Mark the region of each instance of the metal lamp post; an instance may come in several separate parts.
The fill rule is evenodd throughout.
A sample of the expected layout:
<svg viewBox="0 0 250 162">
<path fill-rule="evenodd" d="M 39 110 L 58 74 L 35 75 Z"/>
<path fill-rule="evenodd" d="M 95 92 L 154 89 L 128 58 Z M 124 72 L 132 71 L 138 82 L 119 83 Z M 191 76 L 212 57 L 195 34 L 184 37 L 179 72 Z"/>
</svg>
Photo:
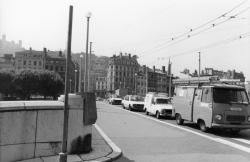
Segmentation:
<svg viewBox="0 0 250 162">
<path fill-rule="evenodd" d="M 135 73 L 135 96 L 137 93 L 137 73 Z"/>
<path fill-rule="evenodd" d="M 73 71 L 75 72 L 75 76 L 74 89 L 74 93 L 76 93 L 77 92 L 76 88 L 77 90 L 77 74 L 78 70 L 76 69 Z"/>
<path fill-rule="evenodd" d="M 80 63 L 79 76 L 79 81 L 78 92 L 81 92 L 82 88 L 82 68 L 83 60 L 83 56 L 81 53 L 80 58 Z"/>
<path fill-rule="evenodd" d="M 89 90 L 88 81 L 88 53 L 89 37 L 89 20 L 91 16 L 91 15 L 90 11 L 89 14 L 88 12 L 86 16 L 87 20 L 87 29 L 86 44 L 86 51 L 85 64 L 85 68 L 84 83 L 84 92 L 87 92 Z"/>
</svg>

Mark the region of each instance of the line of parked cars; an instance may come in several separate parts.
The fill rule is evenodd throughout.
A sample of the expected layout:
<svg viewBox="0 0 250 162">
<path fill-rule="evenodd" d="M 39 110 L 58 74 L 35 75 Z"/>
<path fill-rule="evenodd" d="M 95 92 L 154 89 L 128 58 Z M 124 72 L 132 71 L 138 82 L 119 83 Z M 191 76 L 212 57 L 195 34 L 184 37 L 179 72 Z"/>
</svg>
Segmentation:
<svg viewBox="0 0 250 162">
<path fill-rule="evenodd" d="M 122 105 L 123 108 L 129 110 L 140 111 L 144 111 L 146 115 L 154 115 L 158 118 L 167 117 L 174 117 L 174 112 L 172 104 L 172 98 L 168 97 L 166 93 L 162 93 L 150 92 L 146 94 L 145 98 L 137 95 L 126 95 L 123 99 L 117 96 L 112 96 L 108 99 L 108 103 L 114 105 L 114 104 L 118 105 Z"/>
</svg>

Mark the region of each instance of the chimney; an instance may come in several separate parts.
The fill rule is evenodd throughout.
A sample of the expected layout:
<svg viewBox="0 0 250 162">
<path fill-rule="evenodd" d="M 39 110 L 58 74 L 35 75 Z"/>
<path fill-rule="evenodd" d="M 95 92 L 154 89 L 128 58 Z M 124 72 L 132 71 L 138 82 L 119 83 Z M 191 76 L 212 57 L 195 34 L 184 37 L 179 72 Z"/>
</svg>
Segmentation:
<svg viewBox="0 0 250 162">
<path fill-rule="evenodd" d="M 143 72 L 145 75 L 146 71 L 146 65 L 143 65 Z"/>
<path fill-rule="evenodd" d="M 162 66 L 162 72 L 165 73 L 166 71 L 165 70 L 165 66 Z"/>
<path fill-rule="evenodd" d="M 122 57 L 122 52 L 120 52 L 120 57 Z"/>
<path fill-rule="evenodd" d="M 22 40 L 19 40 L 19 47 L 22 48 Z"/>
<path fill-rule="evenodd" d="M 129 52 L 128 56 L 129 54 L 129 58 L 131 58 L 131 54 Z"/>
<path fill-rule="evenodd" d="M 6 35 L 4 33 L 2 36 L 2 40 L 5 41 L 6 41 Z"/>
<path fill-rule="evenodd" d="M 32 51 L 32 48 L 30 46 L 29 50 Z"/>
<path fill-rule="evenodd" d="M 45 54 L 47 53 L 47 49 L 45 48 L 43 48 L 44 55 Z"/>
<path fill-rule="evenodd" d="M 60 50 L 59 52 L 59 56 L 62 57 L 62 51 Z"/>
<path fill-rule="evenodd" d="M 155 72 L 155 66 L 153 66 L 153 72 Z"/>
</svg>

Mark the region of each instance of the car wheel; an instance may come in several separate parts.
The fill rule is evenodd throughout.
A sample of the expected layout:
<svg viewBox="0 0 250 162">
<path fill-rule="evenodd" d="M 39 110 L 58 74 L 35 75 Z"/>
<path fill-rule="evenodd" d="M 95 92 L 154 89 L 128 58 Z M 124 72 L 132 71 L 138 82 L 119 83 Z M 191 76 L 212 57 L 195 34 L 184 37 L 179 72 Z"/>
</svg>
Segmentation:
<svg viewBox="0 0 250 162">
<path fill-rule="evenodd" d="M 148 115 L 149 115 L 149 111 L 148 113 L 147 109 L 145 109 L 145 114 Z"/>
<path fill-rule="evenodd" d="M 130 105 L 129 104 L 129 108 L 128 108 L 131 112 L 132 110 L 132 109 Z"/>
<path fill-rule="evenodd" d="M 202 132 L 207 132 L 208 131 L 208 127 L 206 127 L 206 125 L 204 121 L 203 120 L 199 120 L 198 123 L 199 127 Z"/>
<path fill-rule="evenodd" d="M 125 108 L 124 104 L 123 103 L 122 106 L 124 110 Z"/>
<path fill-rule="evenodd" d="M 159 111 L 157 111 L 156 114 L 156 118 L 159 119 L 161 118 Z"/>
<path fill-rule="evenodd" d="M 179 113 L 178 115 L 177 113 L 176 118 L 176 123 L 179 125 L 183 125 L 184 121 Z"/>
</svg>

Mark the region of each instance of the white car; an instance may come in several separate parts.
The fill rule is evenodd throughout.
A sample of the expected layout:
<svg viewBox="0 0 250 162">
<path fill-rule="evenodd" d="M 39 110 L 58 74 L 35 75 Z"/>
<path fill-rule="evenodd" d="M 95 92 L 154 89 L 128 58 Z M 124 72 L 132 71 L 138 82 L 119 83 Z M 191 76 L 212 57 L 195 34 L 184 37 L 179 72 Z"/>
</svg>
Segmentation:
<svg viewBox="0 0 250 162">
<path fill-rule="evenodd" d="M 144 98 L 140 96 L 136 95 L 126 95 L 122 101 L 122 105 L 124 109 L 132 110 L 143 111 L 144 107 Z"/>
<path fill-rule="evenodd" d="M 109 98 L 108 102 L 109 100 L 109 104 L 115 105 L 113 104 L 118 105 L 120 105 L 122 101 L 122 99 L 118 97 L 113 97 Z"/>
<path fill-rule="evenodd" d="M 151 93 L 147 94 L 145 99 L 144 106 L 145 111 L 146 115 L 152 114 L 156 116 L 157 118 L 166 117 L 174 117 L 173 107 L 171 102 L 171 98 L 168 97 L 164 95 L 160 95 L 156 93 Z"/>
</svg>

